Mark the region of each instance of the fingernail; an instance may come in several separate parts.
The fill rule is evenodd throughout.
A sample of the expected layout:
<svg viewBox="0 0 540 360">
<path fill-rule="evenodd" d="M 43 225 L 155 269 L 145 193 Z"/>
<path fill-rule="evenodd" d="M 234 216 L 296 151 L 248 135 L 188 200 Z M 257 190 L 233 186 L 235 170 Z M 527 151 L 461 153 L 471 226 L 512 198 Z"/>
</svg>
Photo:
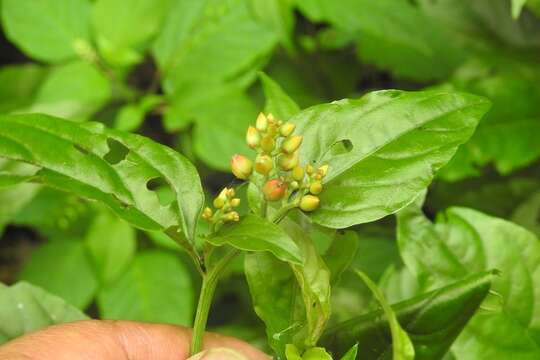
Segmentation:
<svg viewBox="0 0 540 360">
<path fill-rule="evenodd" d="M 213 348 L 215 349 L 210 349 L 197 354 L 187 360 L 248 360 L 248 358 L 241 354 L 231 349 L 225 348 Z"/>
</svg>

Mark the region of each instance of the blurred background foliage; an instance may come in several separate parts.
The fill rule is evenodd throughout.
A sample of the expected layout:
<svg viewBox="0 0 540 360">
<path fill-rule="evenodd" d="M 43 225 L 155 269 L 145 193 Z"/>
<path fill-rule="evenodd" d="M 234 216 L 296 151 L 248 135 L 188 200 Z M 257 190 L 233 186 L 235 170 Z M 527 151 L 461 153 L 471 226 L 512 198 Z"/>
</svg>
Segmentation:
<svg viewBox="0 0 540 360">
<path fill-rule="evenodd" d="M 98 121 L 119 129 L 143 134 L 180 151 L 196 164 L 209 195 L 233 181 L 227 167 L 232 153 L 247 153 L 244 137 L 246 127 L 265 106 L 259 73 L 263 72 L 277 82 L 302 108 L 380 89 L 395 88 L 409 90 L 436 88 L 470 92 L 488 97 L 494 104 L 470 141 L 461 147 L 453 160 L 440 173 L 428 192 L 424 210 L 430 218 L 450 206 L 461 205 L 511 220 L 540 235 L 540 1 L 536 0 L 165 0 L 0 0 L 2 27 L 0 46 L 0 113 L 42 112 L 76 121 Z M 159 234 L 137 231 L 101 207 L 60 191 L 28 183 L 5 188 L 0 181 L 0 281 L 8 284 L 24 279 L 64 298 L 93 317 L 134 319 L 190 325 L 199 284 L 195 272 L 177 245 Z M 219 287 L 209 327 L 265 346 L 264 328 L 253 312 L 242 269 L 242 259 L 237 260 Z M 355 227 L 360 240 L 353 264 L 385 287 L 388 272 L 402 267 L 396 244 L 395 218 L 387 218 L 377 223 Z M 334 297 L 334 321 L 364 312 L 372 302 L 369 293 L 352 273 L 345 273 Z M 0 173 L 10 168 L 23 174 L 29 170 L 21 164 L 0 160 Z M 321 254 L 327 250 L 330 238 L 322 231 L 316 238 Z M 407 277 L 403 275 L 401 288 L 407 290 Z M 164 202 L 170 194 L 161 192 Z M 148 185 L 160 189 L 160 183 Z"/>
</svg>

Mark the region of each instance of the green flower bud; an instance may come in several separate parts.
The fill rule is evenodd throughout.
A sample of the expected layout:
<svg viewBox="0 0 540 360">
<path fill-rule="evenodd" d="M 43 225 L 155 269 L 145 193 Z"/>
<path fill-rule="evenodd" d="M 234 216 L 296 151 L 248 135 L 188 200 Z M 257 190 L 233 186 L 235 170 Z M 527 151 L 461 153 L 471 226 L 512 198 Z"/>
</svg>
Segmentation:
<svg viewBox="0 0 540 360">
<path fill-rule="evenodd" d="M 294 180 L 298 181 L 302 181 L 304 178 L 304 169 L 300 166 L 296 165 L 292 171 L 292 176 Z"/>
<path fill-rule="evenodd" d="M 276 201 L 282 199 L 285 194 L 287 186 L 282 180 L 278 179 L 274 179 L 267 181 L 263 188 L 263 192 L 266 200 L 271 201 Z"/>
<path fill-rule="evenodd" d="M 230 203 L 232 207 L 238 207 L 240 204 L 241 200 L 239 198 L 235 198 L 231 200 Z"/>
<path fill-rule="evenodd" d="M 218 209 L 221 209 L 225 204 L 226 199 L 225 199 L 220 196 L 217 196 L 213 201 L 213 206 Z"/>
<path fill-rule="evenodd" d="M 267 131 L 267 135 L 273 137 L 275 137 L 279 130 L 279 128 L 276 124 L 272 124 L 272 122 L 268 127 Z"/>
<path fill-rule="evenodd" d="M 226 194 L 227 198 L 231 199 L 232 198 L 236 195 L 235 190 L 232 188 L 226 188 Z"/>
<path fill-rule="evenodd" d="M 306 164 L 306 173 L 309 175 L 313 174 L 314 170 L 313 166 L 312 166 L 308 164 L 307 166 Z"/>
<path fill-rule="evenodd" d="M 213 211 L 209 207 L 205 207 L 202 213 L 202 218 L 208 220 L 213 216 Z"/>
<path fill-rule="evenodd" d="M 285 137 L 287 137 L 292 134 L 295 129 L 295 124 L 288 122 L 287 122 L 280 127 L 280 134 Z"/>
<path fill-rule="evenodd" d="M 235 221 L 235 222 L 239 221 L 240 218 L 238 213 L 236 211 L 232 211 L 224 215 L 224 220 L 227 221 Z"/>
<path fill-rule="evenodd" d="M 298 152 L 295 152 L 291 154 L 284 154 L 280 155 L 278 162 L 281 169 L 285 171 L 288 171 L 292 169 L 298 165 Z"/>
<path fill-rule="evenodd" d="M 268 126 L 268 120 L 266 116 L 261 112 L 258 116 L 256 122 L 256 129 L 260 131 L 266 131 Z"/>
<path fill-rule="evenodd" d="M 293 190 L 295 190 L 299 188 L 299 183 L 297 181 L 294 181 L 290 182 L 290 188 Z"/>
<path fill-rule="evenodd" d="M 274 163 L 272 159 L 269 155 L 259 155 L 256 159 L 255 166 L 255 170 L 259 173 L 263 175 L 267 175 L 273 168 L 274 167 Z"/>
<path fill-rule="evenodd" d="M 260 145 L 263 151 L 267 153 L 271 153 L 273 150 L 275 146 L 275 142 L 273 138 L 271 136 L 267 135 L 262 138 Z"/>
<path fill-rule="evenodd" d="M 244 156 L 242 155 L 236 154 L 232 157 L 230 165 L 232 173 L 238 178 L 244 180 L 248 179 L 252 172 L 253 166 L 252 161 Z"/>
<path fill-rule="evenodd" d="M 321 193 L 323 188 L 322 189 L 322 185 L 320 181 L 316 181 L 312 183 L 309 188 L 310 193 L 317 195 Z"/>
<path fill-rule="evenodd" d="M 253 126 L 249 126 L 246 135 L 246 141 L 247 143 L 250 148 L 254 149 L 260 144 L 260 140 L 261 140 L 259 131 L 254 127 Z"/>
<path fill-rule="evenodd" d="M 320 199 L 316 196 L 307 194 L 309 195 L 305 195 L 301 198 L 299 206 L 301 210 L 306 211 L 304 212 L 309 212 L 313 211 L 317 209 L 320 203 Z"/>
<path fill-rule="evenodd" d="M 327 164 L 324 165 L 318 168 L 318 173 L 323 177 L 325 177 L 328 171 L 329 167 L 329 165 Z"/>
<path fill-rule="evenodd" d="M 296 151 L 300 146 L 304 137 L 297 135 L 296 136 L 292 136 L 284 140 L 281 147 L 282 151 L 290 154 Z"/>
</svg>

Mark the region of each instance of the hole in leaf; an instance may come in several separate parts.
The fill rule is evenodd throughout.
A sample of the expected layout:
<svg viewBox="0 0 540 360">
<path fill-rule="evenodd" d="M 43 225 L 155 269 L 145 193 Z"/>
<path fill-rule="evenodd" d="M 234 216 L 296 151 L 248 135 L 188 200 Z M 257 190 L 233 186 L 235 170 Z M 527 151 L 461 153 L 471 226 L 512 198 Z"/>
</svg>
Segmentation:
<svg viewBox="0 0 540 360">
<path fill-rule="evenodd" d="M 126 146 L 119 142 L 113 139 L 109 138 L 107 142 L 109 148 L 109 152 L 103 157 L 109 164 L 113 165 L 117 164 L 126 158 L 129 152 L 129 150 Z"/>
<path fill-rule="evenodd" d="M 73 145 L 75 149 L 85 155 L 88 155 L 90 152 L 88 150 L 81 146 L 77 144 L 75 144 Z"/>
<path fill-rule="evenodd" d="M 151 179 L 147 181 L 146 185 L 147 189 L 154 192 L 158 198 L 161 205 L 166 206 L 170 204 L 175 201 L 175 192 L 171 189 L 169 185 L 163 177 L 157 177 Z"/>
<path fill-rule="evenodd" d="M 354 147 L 352 143 L 349 139 L 344 139 L 333 144 L 330 150 L 330 154 L 333 156 L 349 153 L 353 148 Z"/>
</svg>

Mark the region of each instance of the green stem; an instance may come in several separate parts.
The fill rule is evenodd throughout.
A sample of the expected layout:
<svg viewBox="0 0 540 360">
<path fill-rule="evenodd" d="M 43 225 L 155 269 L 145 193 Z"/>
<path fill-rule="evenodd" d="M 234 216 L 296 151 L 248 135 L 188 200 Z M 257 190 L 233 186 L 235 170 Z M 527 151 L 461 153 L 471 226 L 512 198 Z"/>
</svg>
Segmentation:
<svg viewBox="0 0 540 360">
<path fill-rule="evenodd" d="M 278 223 L 285 217 L 290 210 L 298 206 L 298 202 L 293 202 L 284 206 L 277 211 L 270 220 L 272 222 L 277 224 Z"/>
<path fill-rule="evenodd" d="M 201 351 L 203 338 L 207 322 L 210 309 L 217 284 L 223 270 L 228 264 L 239 252 L 237 249 L 233 249 L 226 254 L 203 276 L 201 290 L 197 307 L 193 328 L 191 348 L 190 351 L 191 355 L 194 355 Z"/>
</svg>

